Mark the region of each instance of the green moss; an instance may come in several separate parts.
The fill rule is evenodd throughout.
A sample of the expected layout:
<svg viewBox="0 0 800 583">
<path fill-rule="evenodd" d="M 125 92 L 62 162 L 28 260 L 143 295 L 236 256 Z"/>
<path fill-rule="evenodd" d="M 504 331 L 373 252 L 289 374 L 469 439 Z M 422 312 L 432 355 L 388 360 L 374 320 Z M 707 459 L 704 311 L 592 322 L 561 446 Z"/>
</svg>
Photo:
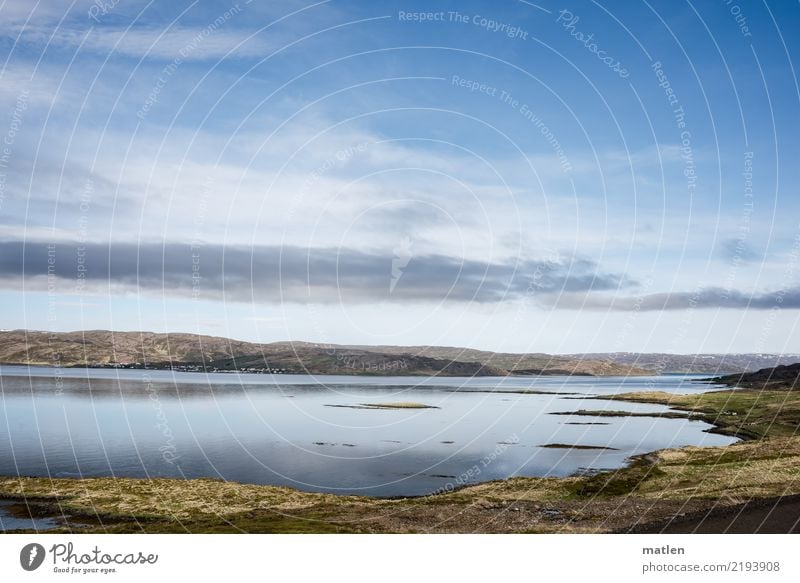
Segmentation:
<svg viewBox="0 0 800 583">
<path fill-rule="evenodd" d="M 628 467 L 608 472 L 602 472 L 583 478 L 572 486 L 572 491 L 578 498 L 593 497 L 609 497 L 629 495 L 639 490 L 645 482 L 665 475 L 665 472 L 656 465 L 655 460 L 651 455 L 637 457 Z"/>
<path fill-rule="evenodd" d="M 765 437 L 787 437 L 796 435 L 800 426 L 800 392 L 784 391 L 772 391 L 749 389 L 736 389 L 689 395 L 673 394 L 654 392 L 632 393 L 599 398 L 625 401 L 655 403 L 668 405 L 679 411 L 685 411 L 698 415 L 697 418 L 716 426 L 715 432 L 747 439 L 759 439 Z"/>
</svg>

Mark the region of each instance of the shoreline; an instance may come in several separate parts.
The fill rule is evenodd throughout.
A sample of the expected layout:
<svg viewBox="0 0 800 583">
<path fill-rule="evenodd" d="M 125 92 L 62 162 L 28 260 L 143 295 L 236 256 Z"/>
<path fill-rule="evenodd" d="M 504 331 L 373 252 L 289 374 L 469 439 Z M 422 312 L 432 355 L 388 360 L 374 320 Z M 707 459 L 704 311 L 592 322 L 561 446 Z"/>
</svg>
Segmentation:
<svg viewBox="0 0 800 583">
<path fill-rule="evenodd" d="M 160 366 L 113 366 L 76 364 L 64 365 L 48 363 L 0 363 L 0 366 L 27 368 L 33 367 L 50 369 L 54 371 L 63 370 L 81 370 L 138 371 L 156 371 L 203 374 L 207 375 L 214 374 L 263 376 L 340 376 L 385 378 L 398 377 L 434 377 L 457 378 L 505 378 L 509 377 L 520 378 L 528 378 L 536 376 L 554 377 L 558 376 L 596 378 L 623 376 L 628 377 L 645 377 L 650 375 L 633 373 L 604 375 L 585 372 L 572 372 L 560 369 L 529 371 L 510 371 L 505 374 L 497 374 L 497 371 L 487 371 L 469 375 L 459 374 L 442 371 L 431 372 L 400 369 L 376 369 L 356 367 L 347 367 L 345 371 L 305 372 L 290 371 L 286 372 L 275 372 L 264 370 L 219 369 L 207 370 L 196 368 L 192 365 Z M 697 373 L 674 373 L 678 374 L 699 374 Z M 660 376 L 655 373 L 651 376 Z"/>
<path fill-rule="evenodd" d="M 516 477 L 460 486 L 451 490 L 412 497 L 383 498 L 306 492 L 283 487 L 242 484 L 210 479 L 56 478 L 0 477 L 0 499 L 22 501 L 34 512 L 54 509 L 66 517 L 61 528 L 42 532 L 317 532 L 637 532 L 643 529 L 674 528 L 678 518 L 701 529 L 710 515 L 717 526 L 723 525 L 726 509 L 748 503 L 747 517 L 758 516 L 761 501 L 800 495 L 800 395 L 785 391 L 776 393 L 747 389 L 727 389 L 696 394 L 636 393 L 608 396 L 609 399 L 666 405 L 701 415 L 716 431 L 746 439 L 726 446 L 671 448 L 630 457 L 626 466 L 613 470 L 561 478 Z M 730 514 L 733 521 L 744 514 Z"/>
<path fill-rule="evenodd" d="M 737 446 L 759 444 L 755 441 L 712 448 L 690 447 L 636 455 L 625 468 L 591 476 L 558 478 L 512 478 L 462 486 L 451 491 L 414 497 L 384 498 L 304 492 L 282 487 L 241 484 L 203 478 L 190 479 L 74 478 L 0 478 L 0 500 L 14 501 L 29 517 L 56 519 L 62 526 L 44 530 L 15 530 L 14 533 L 212 533 L 216 532 L 267 533 L 588 533 L 668 532 L 676 528 L 702 528 L 708 517 L 741 516 L 732 509 L 743 504 L 761 506 L 800 495 L 800 475 L 787 482 L 773 483 L 760 493 L 768 468 L 782 458 L 781 472 L 790 467 L 796 473 L 800 457 L 800 437 L 777 445 L 778 455 L 771 455 L 737 480 L 748 487 L 748 493 L 730 496 L 726 482 L 715 490 L 700 494 L 703 485 L 720 481 L 714 469 L 719 459 L 733 453 L 742 461 L 761 457 Z M 689 493 L 669 489 L 681 475 L 681 488 L 686 489 L 686 469 L 694 475 Z M 706 457 L 706 463 L 697 463 L 698 452 Z M 729 524 L 718 531 L 730 530 Z"/>
</svg>

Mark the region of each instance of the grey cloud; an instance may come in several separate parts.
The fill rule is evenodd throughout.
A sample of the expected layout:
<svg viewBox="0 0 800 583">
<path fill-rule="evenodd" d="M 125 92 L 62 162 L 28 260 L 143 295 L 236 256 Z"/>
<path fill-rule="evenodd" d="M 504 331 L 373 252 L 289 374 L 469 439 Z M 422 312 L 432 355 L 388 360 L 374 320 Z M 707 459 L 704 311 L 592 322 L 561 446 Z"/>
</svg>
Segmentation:
<svg viewBox="0 0 800 583">
<path fill-rule="evenodd" d="M 693 292 L 656 293 L 639 296 L 614 297 L 606 295 L 566 294 L 551 298 L 555 307 L 566 309 L 580 309 L 626 311 L 661 311 L 695 309 L 743 309 L 768 310 L 776 308 L 793 309 L 800 309 L 800 286 L 752 294 L 715 287 L 704 288 Z"/>
<path fill-rule="evenodd" d="M 87 290 L 107 287 L 185 296 L 196 291 L 198 298 L 248 301 L 329 302 L 358 303 L 380 301 L 471 301 L 487 303 L 519 299 L 540 294 L 612 290 L 632 283 L 622 275 L 598 273 L 595 263 L 583 260 L 559 263 L 548 261 L 524 260 L 491 263 L 439 255 L 398 257 L 391 254 L 368 253 L 348 248 L 304 248 L 288 246 L 239 247 L 212 245 L 192 246 L 188 244 L 88 244 L 82 247 L 72 243 L 59 243 L 50 248 L 43 242 L 0 241 L 0 282 L 14 287 L 24 277 L 27 286 L 57 284 L 66 294 L 78 282 L 84 282 Z M 393 274 L 397 280 L 390 290 Z"/>
<path fill-rule="evenodd" d="M 780 307 L 789 309 L 800 308 L 800 287 L 750 294 L 734 290 L 713 287 L 702 289 L 696 292 L 686 292 L 663 294 L 656 294 L 645 296 L 642 305 L 642 309 L 651 310 L 665 310 L 684 309 L 692 307 L 703 308 L 730 308 L 741 309 L 746 308 L 764 310 Z"/>
</svg>

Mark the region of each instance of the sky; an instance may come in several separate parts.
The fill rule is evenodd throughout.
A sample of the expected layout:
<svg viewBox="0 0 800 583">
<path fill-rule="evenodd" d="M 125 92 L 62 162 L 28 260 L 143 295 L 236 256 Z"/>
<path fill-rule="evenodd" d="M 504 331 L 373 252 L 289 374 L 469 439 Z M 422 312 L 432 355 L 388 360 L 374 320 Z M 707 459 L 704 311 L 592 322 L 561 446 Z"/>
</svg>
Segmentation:
<svg viewBox="0 0 800 583">
<path fill-rule="evenodd" d="M 0 328 L 60 331 L 98 329 L 191 332 L 262 342 L 290 340 L 332 343 L 463 346 L 510 352 L 799 352 L 800 346 L 800 92 L 796 67 L 800 53 L 799 2 L 688 1 L 428 2 L 294 1 L 269 2 L 96 0 L 0 0 Z"/>
</svg>

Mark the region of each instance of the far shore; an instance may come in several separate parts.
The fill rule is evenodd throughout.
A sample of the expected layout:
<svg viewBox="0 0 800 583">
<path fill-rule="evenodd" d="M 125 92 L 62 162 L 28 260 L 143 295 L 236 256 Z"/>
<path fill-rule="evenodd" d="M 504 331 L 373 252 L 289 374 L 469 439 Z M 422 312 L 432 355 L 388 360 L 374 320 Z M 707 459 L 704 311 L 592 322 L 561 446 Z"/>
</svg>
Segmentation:
<svg viewBox="0 0 800 583">
<path fill-rule="evenodd" d="M 553 369 L 500 372 L 487 370 L 485 373 L 461 374 L 444 370 L 440 371 L 422 371 L 397 368 L 344 367 L 340 370 L 333 370 L 324 372 L 295 370 L 274 370 L 249 368 L 235 369 L 204 368 L 200 365 L 166 364 L 150 364 L 146 365 L 136 364 L 54 364 L 50 361 L 40 363 L 0 363 L 0 368 L 6 366 L 47 368 L 53 370 L 117 370 L 162 371 L 189 373 L 230 375 L 260 375 L 283 376 L 323 375 L 365 377 L 391 377 L 398 376 L 421 377 L 466 377 L 487 378 L 549 376 L 592 377 L 615 376 L 647 376 L 642 373 L 630 373 L 623 375 L 600 375 L 579 371 L 574 372 L 557 369 Z"/>
</svg>

